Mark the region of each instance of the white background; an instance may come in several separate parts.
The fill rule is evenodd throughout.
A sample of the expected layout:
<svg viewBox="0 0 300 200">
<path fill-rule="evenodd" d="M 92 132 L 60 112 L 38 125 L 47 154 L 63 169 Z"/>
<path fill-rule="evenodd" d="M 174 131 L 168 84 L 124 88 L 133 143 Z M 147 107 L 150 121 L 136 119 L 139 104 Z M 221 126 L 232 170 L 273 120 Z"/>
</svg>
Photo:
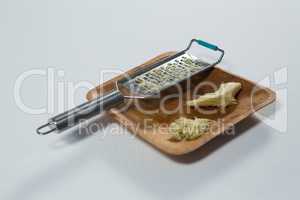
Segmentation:
<svg viewBox="0 0 300 200">
<path fill-rule="evenodd" d="M 213 0 L 207 1 L 118 1 L 114 0 L 106 1 L 87 0 L 83 1 L 59 0 L 44 1 L 32 0 L 23 1 L 9 0 L 0 0 L 0 34 L 1 102 L 0 177 L 0 199 L 6 200 L 77 199 L 89 198 L 100 199 L 206 199 L 299 199 L 300 137 L 297 124 L 299 114 L 299 49 L 300 33 L 299 29 L 300 7 L 298 1 L 237 1 L 230 0 L 222 1 Z M 164 155 L 144 142 L 130 135 L 116 136 L 109 135 L 102 137 L 118 125 L 107 120 L 106 128 L 89 137 L 80 137 L 73 134 L 51 135 L 42 137 L 35 134 L 35 128 L 45 122 L 47 118 L 58 113 L 58 98 L 55 94 L 54 112 L 37 115 L 26 114 L 17 106 L 14 97 L 14 85 L 19 75 L 30 69 L 46 69 L 51 66 L 56 73 L 55 84 L 65 81 L 75 83 L 83 79 L 97 85 L 101 70 L 113 68 L 125 70 L 165 51 L 183 49 L 192 37 L 198 37 L 217 44 L 227 51 L 222 67 L 255 81 L 259 81 L 272 74 L 278 69 L 286 67 L 288 71 L 288 79 L 283 78 L 280 88 L 288 89 L 288 121 L 272 122 L 273 128 L 254 117 L 247 120 L 237 127 L 238 137 L 221 137 L 196 152 L 181 158 L 175 158 Z M 21 89 L 22 99 L 28 106 L 38 108 L 47 105 L 47 84 L 45 76 L 33 76 L 24 82 Z M 85 93 L 88 88 L 78 90 L 75 96 L 75 105 L 83 102 Z M 57 77 L 57 70 L 64 70 L 65 76 Z M 282 132 L 277 129 L 283 125 L 287 124 L 287 130 Z"/>
</svg>

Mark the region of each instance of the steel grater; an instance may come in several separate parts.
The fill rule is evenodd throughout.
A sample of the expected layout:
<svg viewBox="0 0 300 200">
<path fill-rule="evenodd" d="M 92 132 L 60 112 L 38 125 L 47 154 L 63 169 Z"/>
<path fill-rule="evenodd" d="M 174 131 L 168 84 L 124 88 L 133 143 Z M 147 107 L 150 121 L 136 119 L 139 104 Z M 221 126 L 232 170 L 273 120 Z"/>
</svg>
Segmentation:
<svg viewBox="0 0 300 200">
<path fill-rule="evenodd" d="M 47 123 L 37 128 L 37 133 L 41 135 L 45 135 L 55 131 L 60 132 L 76 125 L 82 120 L 90 118 L 123 102 L 125 98 L 138 98 L 140 99 L 156 97 L 160 92 L 176 84 L 188 79 L 192 76 L 207 70 L 213 67 L 217 64 L 220 63 L 224 55 L 224 50 L 221 49 L 214 45 L 198 39 L 192 39 L 186 49 L 179 52 L 174 55 L 156 63 L 137 70 L 132 75 L 125 75 L 125 77 L 115 83 L 116 87 L 110 93 L 100 96 L 95 99 L 82 104 L 70 110 L 64 112 L 49 119 Z M 219 51 L 221 53 L 217 61 L 211 64 L 203 61 L 192 55 L 187 52 L 194 42 L 202 46 L 215 51 Z M 123 92 L 125 88 L 127 92 Z"/>
</svg>

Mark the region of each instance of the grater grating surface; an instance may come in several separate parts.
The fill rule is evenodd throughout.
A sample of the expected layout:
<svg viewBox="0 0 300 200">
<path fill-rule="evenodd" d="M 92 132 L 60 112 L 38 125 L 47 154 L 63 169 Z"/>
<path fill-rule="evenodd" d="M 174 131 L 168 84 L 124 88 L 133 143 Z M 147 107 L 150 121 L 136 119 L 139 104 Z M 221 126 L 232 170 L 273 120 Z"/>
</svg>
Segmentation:
<svg viewBox="0 0 300 200">
<path fill-rule="evenodd" d="M 180 82 L 207 68 L 210 64 L 201 60 L 194 56 L 187 53 L 185 53 L 168 61 L 154 68 L 127 81 L 124 85 L 127 89 L 129 89 L 132 93 L 147 96 L 152 95 L 158 93 L 163 90 Z"/>
</svg>

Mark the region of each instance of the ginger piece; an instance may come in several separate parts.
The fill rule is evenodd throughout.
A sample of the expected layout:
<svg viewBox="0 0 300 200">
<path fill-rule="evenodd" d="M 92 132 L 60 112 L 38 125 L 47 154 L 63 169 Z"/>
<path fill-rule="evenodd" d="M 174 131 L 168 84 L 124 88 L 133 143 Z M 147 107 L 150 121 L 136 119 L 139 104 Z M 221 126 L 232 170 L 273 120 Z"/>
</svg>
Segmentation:
<svg viewBox="0 0 300 200">
<path fill-rule="evenodd" d="M 192 140 L 196 139 L 205 133 L 209 131 L 211 125 L 214 121 L 213 120 L 200 118 L 190 119 L 182 117 L 180 117 L 180 118 L 171 123 L 169 129 L 170 134 L 171 132 L 171 137 L 168 139 L 171 141 L 180 141 L 185 139 L 186 140 Z"/>
<path fill-rule="evenodd" d="M 226 83 L 222 83 L 219 88 L 219 89 L 212 93 L 208 93 L 203 95 L 198 98 L 193 100 L 187 101 L 187 105 L 190 106 L 214 106 L 222 108 L 226 108 L 228 105 L 237 104 L 237 100 L 235 99 L 235 95 L 240 91 L 241 87 L 241 83 L 237 82 L 230 82 Z"/>
</svg>

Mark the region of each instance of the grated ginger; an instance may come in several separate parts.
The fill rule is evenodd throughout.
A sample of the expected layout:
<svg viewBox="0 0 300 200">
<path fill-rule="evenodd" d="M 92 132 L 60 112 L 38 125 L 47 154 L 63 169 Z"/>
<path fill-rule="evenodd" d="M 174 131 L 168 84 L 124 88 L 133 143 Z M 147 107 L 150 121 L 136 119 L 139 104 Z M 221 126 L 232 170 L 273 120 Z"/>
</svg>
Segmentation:
<svg viewBox="0 0 300 200">
<path fill-rule="evenodd" d="M 169 140 L 174 141 L 180 141 L 184 139 L 187 140 L 192 140 L 196 139 L 205 133 L 209 131 L 211 125 L 214 121 L 213 120 L 200 118 L 190 119 L 182 117 L 180 117 L 180 118 L 171 123 L 169 129 L 170 134 L 171 132 L 171 138 L 170 136 Z"/>
</svg>

